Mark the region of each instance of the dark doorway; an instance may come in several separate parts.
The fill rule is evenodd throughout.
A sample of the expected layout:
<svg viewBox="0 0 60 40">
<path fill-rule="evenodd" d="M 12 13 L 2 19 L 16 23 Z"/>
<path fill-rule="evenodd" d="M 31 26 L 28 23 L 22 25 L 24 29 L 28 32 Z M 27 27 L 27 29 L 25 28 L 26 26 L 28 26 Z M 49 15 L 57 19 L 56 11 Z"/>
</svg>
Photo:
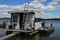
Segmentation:
<svg viewBox="0 0 60 40">
<path fill-rule="evenodd" d="M 19 21 L 20 25 L 20 29 L 23 29 L 22 23 L 23 19 L 23 13 L 18 14 L 20 15 L 20 23 Z"/>
</svg>

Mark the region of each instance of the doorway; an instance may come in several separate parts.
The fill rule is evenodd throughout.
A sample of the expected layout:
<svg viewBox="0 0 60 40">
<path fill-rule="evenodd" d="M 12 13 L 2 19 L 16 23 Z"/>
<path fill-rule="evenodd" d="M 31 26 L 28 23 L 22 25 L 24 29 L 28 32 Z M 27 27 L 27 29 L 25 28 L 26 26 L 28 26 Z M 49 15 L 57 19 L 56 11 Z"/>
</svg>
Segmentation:
<svg viewBox="0 0 60 40">
<path fill-rule="evenodd" d="M 19 22 L 20 26 L 20 29 L 23 29 L 24 28 L 22 24 L 23 22 L 23 13 L 18 14 L 20 15 L 19 19 L 20 17 L 19 21 L 20 20 Z"/>
</svg>

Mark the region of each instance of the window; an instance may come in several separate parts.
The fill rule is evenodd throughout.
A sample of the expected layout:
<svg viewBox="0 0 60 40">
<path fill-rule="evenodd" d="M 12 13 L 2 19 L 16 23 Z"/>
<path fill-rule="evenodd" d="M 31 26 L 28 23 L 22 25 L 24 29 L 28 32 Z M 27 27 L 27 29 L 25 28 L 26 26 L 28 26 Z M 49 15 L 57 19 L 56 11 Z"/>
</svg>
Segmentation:
<svg viewBox="0 0 60 40">
<path fill-rule="evenodd" d="M 13 22 L 18 22 L 18 17 L 19 16 L 15 15 L 13 17 Z"/>
</svg>

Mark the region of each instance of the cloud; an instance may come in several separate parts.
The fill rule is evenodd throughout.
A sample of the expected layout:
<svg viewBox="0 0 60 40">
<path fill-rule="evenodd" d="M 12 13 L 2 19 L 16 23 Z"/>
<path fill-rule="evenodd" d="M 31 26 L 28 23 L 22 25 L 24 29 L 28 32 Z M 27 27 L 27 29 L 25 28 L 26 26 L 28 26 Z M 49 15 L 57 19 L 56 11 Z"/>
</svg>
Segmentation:
<svg viewBox="0 0 60 40">
<path fill-rule="evenodd" d="M 53 15 L 49 13 L 40 12 L 43 14 L 42 17 L 43 18 L 52 18 Z"/>
<path fill-rule="evenodd" d="M 28 5 L 33 6 L 33 9 L 43 9 L 44 7 L 44 5 L 40 3 L 38 2 L 40 1 L 33 1 Z"/>
<path fill-rule="evenodd" d="M 52 0 L 55 2 L 60 2 L 60 0 Z"/>
<path fill-rule="evenodd" d="M 8 5 L 0 5 L 0 8 L 8 8 Z"/>
<path fill-rule="evenodd" d="M 54 0 L 51 2 L 46 6 L 40 2 L 42 0 L 35 0 L 33 1 L 29 4 L 35 8 L 35 9 L 42 10 L 60 10 L 60 8 L 56 7 L 59 1 L 56 2 L 56 0 L 54 2 Z M 46 1 L 47 0 L 45 0 L 45 1 Z"/>
<path fill-rule="evenodd" d="M 60 10 L 60 4 L 59 5 L 57 5 L 60 2 L 60 0 L 52 0 L 52 2 L 49 3 L 48 5 L 43 4 L 41 2 L 46 2 L 47 0 L 34 0 L 28 4 L 28 3 L 25 3 L 21 5 L 12 6 L 12 5 L 0 5 L 0 13 L 3 13 L 3 14 L 8 14 L 8 11 L 10 11 L 10 10 L 24 10 L 25 5 L 27 5 L 27 7 L 29 6 L 29 8 L 30 10 L 39 11 L 39 10 Z M 47 15 L 48 16 L 49 15 L 49 17 L 51 17 L 51 14 L 46 13 L 46 15 L 45 15 L 45 13 L 42 13 L 45 16 Z M 26 9 L 27 9 L 27 8 Z"/>
<path fill-rule="evenodd" d="M 25 6 L 27 3 L 24 4 L 15 6 L 4 5 L 0 5 L 0 12 L 6 12 L 10 10 L 17 10 L 18 9 L 23 10 Z M 38 2 L 40 1 L 35 0 L 33 1 L 30 3 L 29 3 L 29 9 L 32 9 L 33 11 L 34 8 L 36 9 L 40 10 L 38 9 L 45 9 L 47 7 L 44 7 L 44 5 L 40 3 Z M 31 8 L 30 8 L 32 5 L 33 8 Z M 36 7 L 36 5 L 37 5 L 37 6 Z"/>
<path fill-rule="evenodd" d="M 59 6 L 58 8 L 59 5 L 58 5 L 60 1 L 60 0 L 51 0 L 53 1 L 48 4 L 49 5 L 50 5 L 54 7 L 54 10 L 60 10 Z"/>
<path fill-rule="evenodd" d="M 34 9 L 34 10 L 60 10 L 60 8 L 59 8 L 60 6 L 56 4 L 58 4 L 59 0 L 54 0 L 51 2 L 46 6 L 43 4 L 41 2 L 46 2 L 47 0 L 33 0 L 32 2 L 29 3 L 29 9 L 32 9 L 33 10 Z M 0 12 L 3 12 L 4 11 L 5 12 L 6 11 L 6 12 L 10 10 L 18 10 L 19 9 L 19 10 L 23 10 L 26 4 L 28 4 L 28 3 L 22 4 L 22 5 L 17 5 L 18 6 L 0 5 Z M 56 7 L 56 5 L 58 6 Z M 40 1 L 42 1 L 40 2 Z"/>
<path fill-rule="evenodd" d="M 46 2 L 46 0 L 41 0 L 41 2 Z"/>
<path fill-rule="evenodd" d="M 33 0 L 35 1 L 46 2 L 46 0 Z"/>
</svg>

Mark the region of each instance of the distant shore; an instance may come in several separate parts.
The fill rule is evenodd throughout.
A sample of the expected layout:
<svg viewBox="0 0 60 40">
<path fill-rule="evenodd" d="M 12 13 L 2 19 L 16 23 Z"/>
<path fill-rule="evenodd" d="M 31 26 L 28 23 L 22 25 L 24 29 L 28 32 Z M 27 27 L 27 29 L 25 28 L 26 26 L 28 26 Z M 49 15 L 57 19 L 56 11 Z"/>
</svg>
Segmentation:
<svg viewBox="0 0 60 40">
<path fill-rule="evenodd" d="M 44 20 L 60 20 L 60 18 L 52 18 L 50 19 L 41 19 Z"/>
</svg>

